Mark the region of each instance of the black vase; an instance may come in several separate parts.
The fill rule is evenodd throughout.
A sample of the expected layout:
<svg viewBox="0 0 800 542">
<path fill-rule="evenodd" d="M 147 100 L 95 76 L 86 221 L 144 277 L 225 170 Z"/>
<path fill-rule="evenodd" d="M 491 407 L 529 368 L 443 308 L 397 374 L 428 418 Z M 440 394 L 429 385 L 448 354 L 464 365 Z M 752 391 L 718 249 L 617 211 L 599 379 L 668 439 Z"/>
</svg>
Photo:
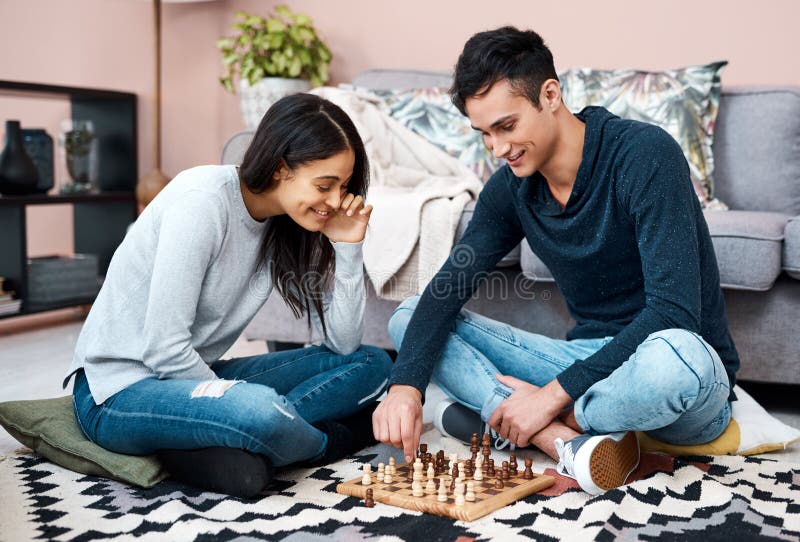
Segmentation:
<svg viewBox="0 0 800 542">
<path fill-rule="evenodd" d="M 33 161 L 24 148 L 19 121 L 7 120 L 6 125 L 5 144 L 0 155 L 0 194 L 9 195 L 23 195 L 37 192 L 38 172 Z"/>
<path fill-rule="evenodd" d="M 22 134 L 23 144 L 27 153 L 33 161 L 37 169 L 38 173 L 37 193 L 47 193 L 54 185 L 54 170 L 53 139 L 44 129 L 26 129 L 22 128 Z"/>
</svg>

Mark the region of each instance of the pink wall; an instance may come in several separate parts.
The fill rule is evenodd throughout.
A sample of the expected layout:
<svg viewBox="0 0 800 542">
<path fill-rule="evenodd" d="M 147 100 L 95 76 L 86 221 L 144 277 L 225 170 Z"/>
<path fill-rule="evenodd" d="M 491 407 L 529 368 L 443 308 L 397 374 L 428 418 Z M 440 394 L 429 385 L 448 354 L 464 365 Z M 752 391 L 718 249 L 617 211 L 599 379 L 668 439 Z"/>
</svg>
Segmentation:
<svg viewBox="0 0 800 542">
<path fill-rule="evenodd" d="M 486 1 L 374 0 L 287 0 L 294 10 L 310 14 L 335 55 L 332 70 L 334 82 L 346 81 L 361 70 L 372 67 L 450 70 L 465 40 L 475 32 L 508 23 L 533 28 L 542 34 L 554 52 L 557 69 L 579 66 L 661 69 L 728 58 L 730 63 L 723 73 L 723 84 L 800 84 L 800 64 L 795 57 L 800 44 L 793 27 L 800 18 L 800 3 L 795 0 L 770 0 L 753 9 L 722 0 L 677 0 L 659 5 L 633 0 L 580 1 L 558 4 L 526 0 Z M 153 63 L 152 14 L 149 1 L 131 0 L 0 0 L 0 78 L 132 91 L 139 96 L 140 173 L 152 168 Z M 224 92 L 216 80 L 222 71 L 214 40 L 226 33 L 235 11 L 242 9 L 265 14 L 275 0 L 219 0 L 215 2 L 165 4 L 163 8 L 163 169 L 169 176 L 197 164 L 216 162 L 226 137 L 243 128 L 236 97 Z M 34 254 L 71 251 L 69 209 L 31 209 L 29 247 Z M 20 118 L 26 126 L 45 126 L 54 135 L 67 110 L 36 100 L 14 101 L 0 95 L 0 119 Z"/>
</svg>

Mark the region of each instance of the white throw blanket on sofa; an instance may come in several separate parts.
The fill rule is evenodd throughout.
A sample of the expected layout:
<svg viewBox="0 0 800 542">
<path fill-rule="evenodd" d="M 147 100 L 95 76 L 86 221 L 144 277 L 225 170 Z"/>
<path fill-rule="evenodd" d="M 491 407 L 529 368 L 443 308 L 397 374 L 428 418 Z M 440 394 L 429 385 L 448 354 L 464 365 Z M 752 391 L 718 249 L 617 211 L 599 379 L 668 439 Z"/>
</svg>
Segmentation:
<svg viewBox="0 0 800 542">
<path fill-rule="evenodd" d="M 310 91 L 339 105 L 353 120 L 364 142 L 369 159 L 371 180 L 368 201 L 375 207 L 364 245 L 364 260 L 367 273 L 379 297 L 394 300 L 402 300 L 423 290 L 435 273 L 448 257 L 463 208 L 482 188 L 482 183 L 474 173 L 456 159 L 400 124 L 385 113 L 368 97 L 350 90 L 324 87 Z"/>
</svg>

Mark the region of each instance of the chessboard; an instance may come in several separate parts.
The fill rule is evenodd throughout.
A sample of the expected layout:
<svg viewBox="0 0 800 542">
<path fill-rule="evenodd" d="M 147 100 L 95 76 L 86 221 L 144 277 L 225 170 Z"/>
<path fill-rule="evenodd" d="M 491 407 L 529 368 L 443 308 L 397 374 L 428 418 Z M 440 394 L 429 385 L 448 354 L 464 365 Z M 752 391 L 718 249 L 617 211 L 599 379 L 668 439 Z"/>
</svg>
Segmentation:
<svg viewBox="0 0 800 542">
<path fill-rule="evenodd" d="M 406 463 L 395 465 L 392 459 L 389 466 L 379 465 L 377 476 L 371 472 L 371 465 L 364 465 L 364 476 L 338 484 L 337 493 L 366 499 L 365 505 L 370 506 L 375 502 L 465 521 L 473 521 L 525 497 L 551 486 L 554 482 L 554 477 L 531 472 L 531 463 L 526 459 L 526 474 L 517 469 L 516 460 L 503 472 L 498 467 L 496 473 L 482 475 L 480 480 L 475 479 L 475 471 L 468 459 L 466 470 L 463 462 L 458 462 L 456 457 L 450 455 L 450 465 L 459 465 L 449 472 L 438 464 L 433 479 L 423 474 L 427 469 L 420 464 L 420 456 L 425 457 L 425 452 L 418 453 L 417 469 L 419 484 L 433 480 L 422 496 L 413 496 L 412 483 L 414 475 L 413 465 Z M 463 497 L 467 483 L 474 494 L 467 502 Z M 385 470 L 389 470 L 392 474 L 390 483 L 384 482 Z M 485 453 L 483 461 L 477 461 L 488 465 L 489 454 Z M 467 473 L 458 475 L 459 467 Z M 473 451 L 473 465 L 477 455 Z M 446 485 L 440 493 L 440 484 Z M 426 465 L 431 461 L 429 453 Z"/>
</svg>

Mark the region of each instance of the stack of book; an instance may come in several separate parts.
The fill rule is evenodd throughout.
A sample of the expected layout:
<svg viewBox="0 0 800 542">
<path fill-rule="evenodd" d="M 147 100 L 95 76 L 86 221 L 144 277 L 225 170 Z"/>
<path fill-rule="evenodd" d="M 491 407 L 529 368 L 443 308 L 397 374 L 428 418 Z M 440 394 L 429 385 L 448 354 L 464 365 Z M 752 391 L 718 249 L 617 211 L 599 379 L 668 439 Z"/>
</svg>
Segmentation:
<svg viewBox="0 0 800 542">
<path fill-rule="evenodd" d="M 6 279 L 0 276 L 0 316 L 19 313 L 21 305 L 21 300 L 17 299 L 14 299 L 15 293 L 11 288 L 10 282 Z"/>
</svg>

